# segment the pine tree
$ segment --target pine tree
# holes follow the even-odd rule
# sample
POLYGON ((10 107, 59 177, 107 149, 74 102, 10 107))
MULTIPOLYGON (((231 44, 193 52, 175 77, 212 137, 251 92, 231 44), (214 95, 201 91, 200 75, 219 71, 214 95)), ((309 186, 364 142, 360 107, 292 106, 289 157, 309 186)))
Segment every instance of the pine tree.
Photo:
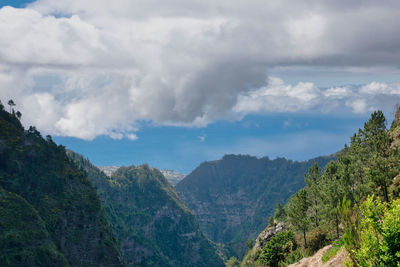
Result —
POLYGON ((308 215, 307 217, 307 212, 309 208, 310 204, 307 193, 307 190, 303 188, 299 190, 296 194, 291 197, 288 203, 287 208, 287 213, 289 221, 297 230, 303 233, 304 242, 304 246, 307 247, 306 231, 309 229, 310 223, 308 215))
POLYGON ((318 165, 316 162, 309 170, 307 175, 305 175, 305 177, 306 189, 307 189, 310 202, 310 211, 312 220, 316 228, 319 226, 320 216, 319 212, 321 195, 320 181, 319 181, 321 176, 322 170, 318 165))

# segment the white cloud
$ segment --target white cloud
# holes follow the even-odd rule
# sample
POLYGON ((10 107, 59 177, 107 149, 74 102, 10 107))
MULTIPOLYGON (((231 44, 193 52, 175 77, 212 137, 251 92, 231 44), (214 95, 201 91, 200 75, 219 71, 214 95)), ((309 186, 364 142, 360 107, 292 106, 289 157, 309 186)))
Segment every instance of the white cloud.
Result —
MULTIPOLYGON (((239 95, 233 110, 243 115, 251 113, 280 112, 308 112, 315 111, 319 113, 327 113, 334 112, 337 114, 344 114, 355 113, 359 114, 373 111, 376 109, 381 109, 388 112, 391 112, 396 103, 400 103, 400 84, 391 84, 372 82, 362 86, 357 86, 337 87, 325 89, 319 89, 312 83, 301 82, 294 86, 284 83, 284 81, 275 77, 271 77, 266 86, 239 95)), ((285 124, 286 128, 290 124, 285 124)))
POLYGON ((265 84, 268 69, 272 67, 301 65, 330 68, 362 69, 366 67, 384 67, 388 69, 398 69, 400 60, 400 37, 397 29, 400 22, 400 1, 356 1, 344 4, 334 1, 256 1, 250 4, 235 0, 160 1, 95 0, 39 0, 23 9, 4 7, 0 9, 0 96, 3 101, 12 98, 16 101, 26 124, 34 124, 47 133, 91 139, 99 135, 109 135, 114 138, 127 138, 137 129, 139 120, 153 121, 157 124, 203 126, 218 119, 234 119, 251 112, 291 112, 317 110, 335 112, 344 108, 352 112, 366 112, 373 107, 380 108, 398 101, 399 86, 391 84, 369 84, 362 88, 344 87, 321 89, 308 82, 289 85, 273 77, 265 84))
POLYGON ((133 134, 127 134, 126 136, 128 139, 134 141, 132 140, 137 140, 138 139, 137 135, 133 134))
POLYGON ((275 77, 270 77, 268 83, 268 85, 259 89, 251 91, 247 93, 239 95, 237 103, 233 108, 234 111, 240 113, 247 113, 264 111, 269 112, 293 112, 307 110, 319 103, 319 99, 321 96, 321 92, 314 84, 301 82, 294 86, 285 84, 283 80, 275 77))
POLYGON ((365 113, 367 110, 367 104, 365 99, 357 99, 355 100, 350 100, 346 101, 346 106, 351 107, 354 112, 357 113, 365 113))
POLYGON ((204 142, 206 138, 206 137, 207 136, 203 135, 198 137, 200 142, 204 142))

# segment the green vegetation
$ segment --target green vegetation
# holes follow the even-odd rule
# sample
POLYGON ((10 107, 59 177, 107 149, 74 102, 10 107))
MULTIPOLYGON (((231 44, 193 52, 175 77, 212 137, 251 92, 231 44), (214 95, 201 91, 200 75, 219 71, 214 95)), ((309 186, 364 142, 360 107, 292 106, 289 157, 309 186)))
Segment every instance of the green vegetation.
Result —
POLYGON ((293 232, 287 231, 278 233, 265 245, 259 258, 259 261, 268 265, 272 267, 278 266, 284 262, 284 261, 291 252, 296 250, 297 246, 294 236, 293 232))
POLYGON ((60 253, 51 239, 46 229, 45 224, 35 209, 26 201, 15 193, 9 192, 0 187, 0 262, 2 266, 69 266, 63 255, 60 253))
POLYGON ((340 239, 335 242, 331 246, 323 255, 322 258, 322 262, 326 262, 333 257, 337 255, 337 254, 341 249, 343 247, 343 243, 342 239, 340 239))
MULTIPOLYGON (((229 251, 230 256, 242 257, 248 249, 246 242, 249 238, 254 240, 259 232, 268 224, 268 217, 273 214, 273 210, 277 204, 286 202, 290 196, 305 185, 303 174, 315 163, 323 166, 336 157, 322 157, 303 162, 292 161, 281 158, 272 160, 267 157, 263 158, 241 155, 226 155, 220 160, 203 163, 175 187, 185 204, 194 212, 201 228, 208 237, 215 242, 224 244, 229 251)), ((286 212, 281 207, 281 213, 276 216, 284 217, 286 212)))
POLYGON ((373 196, 370 196, 361 206, 363 217, 359 226, 359 248, 354 252, 355 263, 361 266, 398 266, 400 262, 400 199, 393 200, 390 204, 381 201, 373 196))
POLYGON ((226 263, 225 261, 225 266, 228 267, 239 267, 240 265, 240 263, 237 258, 233 256, 234 257, 231 257, 226 263))
POLYGON ((115 171, 111 177, 107 176, 87 160, 73 152, 69 152, 69 156, 86 171, 97 190, 113 230, 119 240, 122 253, 128 265, 137 266, 223 266, 223 262, 218 254, 216 246, 204 237, 194 217, 188 209, 182 202, 174 189, 159 171, 146 165, 138 166, 122 167, 115 171))
POLYGON ((67 156, 64 147, 56 145, 48 135, 45 140, 34 126, 25 131, 12 107, 16 105, 13 101, 9 101, 11 113, 6 112, 3 105, 0 105, 0 242, 0 258, 2 266, 123 266, 116 240, 110 229, 96 193, 85 172, 79 170, 67 156))
MULTIPOLYGON (((311 167, 305 177, 306 186, 293 195, 284 207, 277 207, 271 221, 270 226, 283 221, 291 229, 296 232, 296 240, 303 240, 301 248, 302 254, 310 255, 334 240, 340 240, 322 256, 325 262, 337 253, 343 244, 349 256, 348 266, 398 266, 400 262, 400 207, 399 192, 400 184, 397 178, 400 172, 400 155, 398 145, 400 128, 399 121, 400 111, 396 112, 397 116, 390 130, 386 130, 386 120, 382 112, 378 111, 373 113, 362 129, 352 136, 349 147, 346 145, 342 151, 338 153, 338 159, 327 164, 323 171, 316 163, 311 167)), ((263 258, 255 255, 252 262, 242 262, 242 266, 250 266, 263 258)), ((280 257, 281 253, 277 249, 271 257, 280 257)), ((263 250, 270 245, 272 240, 265 245, 263 250)))

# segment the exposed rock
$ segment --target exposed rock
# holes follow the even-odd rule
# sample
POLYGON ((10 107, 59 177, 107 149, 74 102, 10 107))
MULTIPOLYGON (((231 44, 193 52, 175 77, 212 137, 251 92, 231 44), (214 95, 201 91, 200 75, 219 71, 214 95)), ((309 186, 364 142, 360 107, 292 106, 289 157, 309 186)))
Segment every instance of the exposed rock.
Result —
POLYGON ((160 171, 169 182, 174 186, 186 177, 186 175, 184 175, 178 172, 171 170, 160 170, 160 171))
POLYGON ((98 168, 102 171, 108 176, 110 177, 118 168, 121 168, 118 166, 98 166, 98 168))
POLYGON ((261 232, 257 238, 254 246, 252 250, 253 253, 257 251, 255 250, 261 249, 264 247, 267 242, 271 240, 272 237, 276 235, 276 234, 285 230, 285 225, 281 222, 276 225, 277 226, 272 226, 267 228, 261 232))
MULTIPOLYGON (((186 175, 184 175, 178 172, 171 170, 160 170, 160 171, 169 182, 174 186, 186 177, 186 175)), ((120 166, 97 166, 100 170, 104 172, 107 176, 111 177, 112 175, 116 170, 120 168, 120 166)))

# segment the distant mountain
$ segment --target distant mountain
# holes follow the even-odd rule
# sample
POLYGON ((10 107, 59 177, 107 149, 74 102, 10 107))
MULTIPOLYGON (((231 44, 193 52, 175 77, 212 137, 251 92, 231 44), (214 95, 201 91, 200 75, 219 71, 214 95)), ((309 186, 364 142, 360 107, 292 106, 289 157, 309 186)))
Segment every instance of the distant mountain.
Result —
MULTIPOLYGON (((185 175, 182 174, 178 172, 171 170, 160 170, 160 171, 169 182, 174 186, 180 181, 185 178, 185 175)), ((117 166, 98 166, 99 169, 103 171, 106 175, 110 176, 119 168, 121 167, 117 166)))
POLYGON ((108 224, 96 192, 88 178, 86 173, 81 170, 68 158, 64 147, 56 145, 48 135, 45 140, 33 126, 25 130, 15 115, 4 111, 0 104, 0 266, 124 266, 116 240, 108 224))
POLYGON ((86 170, 92 182, 97 189, 114 232, 118 237, 124 258, 129 266, 210 266, 224 266, 216 246, 203 235, 194 216, 180 199, 174 188, 158 170, 144 165, 137 167, 132 166, 119 168, 109 177, 78 154, 70 152, 70 156, 79 165, 86 170))
POLYGON ((334 159, 334 156, 322 157, 302 162, 288 160, 283 158, 279 158, 272 160, 267 157, 262 158, 240 155, 226 155, 222 159, 203 163, 184 179, 176 185, 176 189, 185 203, 194 213, 203 231, 213 241, 227 245, 231 250, 232 254, 241 258, 247 249, 246 244, 247 239, 253 238, 267 226, 269 217, 278 203, 285 203, 290 196, 305 185, 304 176, 308 169, 315 162, 322 166, 334 159))
POLYGON ((160 170, 160 171, 169 182, 174 186, 183 179, 185 178, 185 175, 182 174, 178 172, 176 172, 172 170, 160 170))

